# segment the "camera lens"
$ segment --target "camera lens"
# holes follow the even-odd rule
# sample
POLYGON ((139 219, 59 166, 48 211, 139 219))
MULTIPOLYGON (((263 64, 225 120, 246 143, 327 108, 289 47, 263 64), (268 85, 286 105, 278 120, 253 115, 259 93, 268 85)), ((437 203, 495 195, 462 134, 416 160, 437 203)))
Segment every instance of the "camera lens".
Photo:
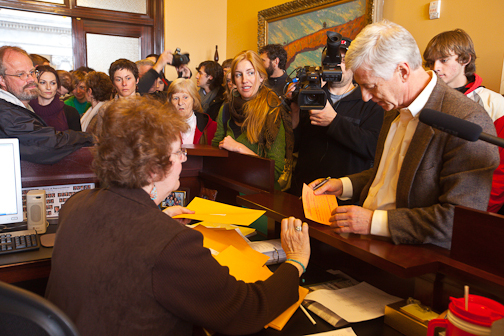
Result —
POLYGON ((305 98, 307 104, 311 104, 316 103, 318 99, 317 100, 317 95, 312 94, 310 95, 306 95, 305 98))

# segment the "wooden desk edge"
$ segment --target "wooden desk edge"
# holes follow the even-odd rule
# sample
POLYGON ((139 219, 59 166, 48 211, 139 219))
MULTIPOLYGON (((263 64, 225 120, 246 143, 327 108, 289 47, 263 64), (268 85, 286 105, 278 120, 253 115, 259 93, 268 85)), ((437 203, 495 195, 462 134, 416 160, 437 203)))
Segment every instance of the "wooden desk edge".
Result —
MULTIPOLYGON (((321 225, 308 220, 303 217, 302 219, 310 224, 310 235, 311 237, 338 249, 371 264, 376 265, 382 269, 402 278, 406 278, 418 276, 430 273, 441 273, 447 275, 453 275, 462 276, 469 279, 477 279, 486 281, 500 286, 504 286, 504 278, 477 268, 449 258, 449 251, 432 245, 418 246, 419 245, 411 246, 411 249, 415 249, 426 252, 429 257, 425 260, 415 265, 407 266, 401 265, 383 257, 361 248, 342 238, 337 237, 335 233, 328 233, 321 225)), ((276 221, 280 220, 293 214, 283 214, 274 209, 271 209, 257 201, 258 195, 237 196, 237 203, 243 206, 266 211, 266 215, 276 221)), ((271 194, 267 195, 262 194, 261 197, 276 197, 271 194)), ((410 249, 409 246, 404 245, 399 248, 405 248, 410 249)), ((386 245, 392 243, 382 242, 386 245)))
POLYGON ((44 259, 22 262, 14 264, 0 265, 0 280, 9 283, 13 283, 28 280, 36 279, 45 278, 49 277, 51 266, 51 258, 44 258, 44 259))
POLYGON ((200 172, 198 177, 214 182, 218 183, 224 186, 245 194, 250 194, 265 193, 268 191, 260 189, 238 181, 221 176, 216 174, 204 172, 200 172))
MULTIPOLYGON (((389 272, 402 278, 408 278, 430 273, 435 273, 438 269, 438 260, 432 259, 427 262, 407 267, 393 262, 383 257, 365 250, 342 238, 338 237, 336 233, 327 233, 331 230, 327 227, 309 220, 303 217, 301 219, 310 225, 310 237, 311 237, 371 264, 379 264, 381 268, 389 272)), ((257 195, 237 196, 237 203, 243 206, 266 211, 266 215, 278 222, 293 214, 283 214, 267 207, 257 202, 251 200, 247 197, 255 198, 257 195)), ((391 244, 383 241, 378 244, 391 244)), ((261 195, 268 197, 267 193, 261 195)))
POLYGON ((188 156, 189 155, 200 156, 223 157, 228 157, 230 153, 226 150, 221 149, 208 145, 183 144, 182 147, 187 149, 188 156))

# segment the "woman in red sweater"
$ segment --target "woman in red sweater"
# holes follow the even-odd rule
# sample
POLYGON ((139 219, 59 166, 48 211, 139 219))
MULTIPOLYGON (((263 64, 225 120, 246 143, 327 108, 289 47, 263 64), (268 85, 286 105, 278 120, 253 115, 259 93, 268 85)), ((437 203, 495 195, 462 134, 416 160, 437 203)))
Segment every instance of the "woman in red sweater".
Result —
POLYGON ((214 136, 218 124, 210 118, 207 114, 203 113, 200 97, 195 84, 191 80, 180 78, 171 83, 167 92, 168 100, 173 106, 184 118, 189 126, 189 128, 186 132, 182 134, 182 144, 206 144, 210 145, 214 136))

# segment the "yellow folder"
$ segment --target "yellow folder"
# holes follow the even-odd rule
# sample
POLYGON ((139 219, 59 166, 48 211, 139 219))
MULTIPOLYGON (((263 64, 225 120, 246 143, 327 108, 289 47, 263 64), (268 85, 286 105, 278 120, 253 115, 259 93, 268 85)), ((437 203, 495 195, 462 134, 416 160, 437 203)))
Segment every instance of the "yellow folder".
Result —
MULTIPOLYGON (((204 237, 204 246, 220 253, 213 257, 223 266, 227 266, 231 275, 237 279, 248 283, 252 283, 261 280, 266 280, 272 273, 265 264, 269 257, 252 249, 244 239, 236 231, 219 228, 208 228, 198 224, 194 229, 202 233, 204 237)), ((271 322, 264 328, 271 327, 278 330, 282 329, 299 306, 308 293, 308 289, 299 286, 299 300, 271 322)))
POLYGON ((201 198, 195 197, 187 207, 187 208, 196 212, 193 214, 182 214, 174 216, 173 218, 186 218, 216 223, 235 224, 248 226, 265 213, 265 211, 259 210, 249 209, 241 207, 233 206, 201 198))

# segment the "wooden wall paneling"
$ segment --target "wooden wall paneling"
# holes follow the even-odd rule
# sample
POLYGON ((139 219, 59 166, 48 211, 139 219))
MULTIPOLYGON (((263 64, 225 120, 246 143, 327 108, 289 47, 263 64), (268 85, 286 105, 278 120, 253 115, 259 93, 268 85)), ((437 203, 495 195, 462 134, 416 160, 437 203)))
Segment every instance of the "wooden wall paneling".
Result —
POLYGON ((72 46, 74 62, 74 69, 76 69, 87 64, 87 59, 86 38, 85 33, 83 27, 83 21, 78 18, 72 18, 72 46))
POLYGON ((186 205, 191 201, 193 197, 200 195, 201 183, 199 179, 199 173, 203 166, 203 157, 194 155, 188 155, 187 160, 183 165, 179 180, 180 180, 180 185, 179 189, 188 192, 186 196, 186 205))
POLYGON ((150 54, 152 50, 155 50, 155 45, 153 29, 152 27, 145 26, 141 26, 141 34, 140 38, 141 42, 141 59, 143 59, 148 55, 150 54))
POLYGON ((350 255, 332 246, 326 244, 316 239, 310 238, 311 248, 310 265, 314 264, 326 270, 331 269, 336 270, 340 270, 352 277, 358 281, 364 281, 390 294, 403 298, 413 297, 415 294, 415 278, 402 278, 389 273, 378 265, 366 262, 360 259, 350 255))
POLYGON ((453 235, 450 256, 451 258, 461 262, 487 271, 494 274, 504 277, 504 255, 501 250, 497 254, 494 246, 500 246, 504 240, 504 216, 459 206, 456 206, 455 211, 453 229, 453 235))
MULTIPOLYGON (((165 47, 164 40, 164 1, 148 1, 149 12, 154 21, 153 29, 152 33, 153 47, 153 53, 160 54, 164 51, 165 47)), ((144 57, 148 55, 149 53, 141 56, 144 57)))
POLYGON ((121 36, 136 37, 138 38, 142 36, 143 30, 146 27, 125 23, 119 25, 113 22, 108 22, 104 21, 96 20, 83 19, 83 30, 87 33, 91 33, 109 35, 121 36))
POLYGON ((428 273, 414 278, 415 283, 414 284, 414 293, 413 298, 421 301, 422 304, 432 307, 435 299, 435 294, 440 287, 436 285, 437 283, 436 279, 436 274, 432 273, 428 273))
POLYGON ((45 3, 37 1, 17 0, 0 0, 0 7, 14 9, 50 14, 55 14, 69 16, 71 16, 66 14, 69 13, 70 8, 70 0, 65 0, 65 4, 45 3))
POLYGON ((225 162, 219 158, 206 158, 203 169, 200 175, 206 179, 211 179, 217 175, 220 183, 227 184, 232 184, 236 191, 246 194, 262 192, 274 193, 274 161, 256 156, 246 155, 233 152, 228 152, 229 157, 225 162))
MULTIPOLYGON (((141 37, 141 56, 142 58, 151 53, 161 54, 164 49, 164 4, 163 0, 147 0, 147 14, 140 14, 82 7, 76 6, 76 0, 65 0, 65 4, 54 4, 28 0, 0 0, 0 8, 5 8, 22 10, 47 14, 53 14, 71 17, 72 22, 74 57, 74 62, 75 68, 86 65, 86 44, 84 27, 96 29, 101 25, 95 22, 102 22, 104 27, 108 28, 107 34, 121 36, 141 37)), ((104 33, 95 31, 96 34, 104 33)))
POLYGON ((34 262, 30 262, 20 263, 14 266, 10 265, 0 265, 0 275, 1 281, 8 283, 14 283, 28 279, 41 279, 48 278, 50 273, 51 262, 50 257, 48 259, 40 261, 34 262))
MULTIPOLYGON (((140 14, 92 8, 75 6, 70 2, 69 6, 64 5, 38 2, 36 1, 18 0, 14 1, 10 0, 0 0, 0 7, 23 10, 28 11, 49 14, 54 14, 72 17, 77 17, 85 19, 90 19, 107 21, 121 23, 126 23, 153 26, 155 21, 164 20, 162 19, 150 17, 148 14, 140 14)), ((153 14, 163 16, 163 12, 154 11, 153 14)), ((154 2, 159 0, 149 0, 149 2, 154 2)))
POLYGON ((21 179, 23 188, 57 185, 88 183, 93 183, 98 184, 98 180, 92 169, 91 164, 93 157, 90 146, 78 150, 70 154, 55 164, 38 164, 25 161, 21 161, 21 179))

